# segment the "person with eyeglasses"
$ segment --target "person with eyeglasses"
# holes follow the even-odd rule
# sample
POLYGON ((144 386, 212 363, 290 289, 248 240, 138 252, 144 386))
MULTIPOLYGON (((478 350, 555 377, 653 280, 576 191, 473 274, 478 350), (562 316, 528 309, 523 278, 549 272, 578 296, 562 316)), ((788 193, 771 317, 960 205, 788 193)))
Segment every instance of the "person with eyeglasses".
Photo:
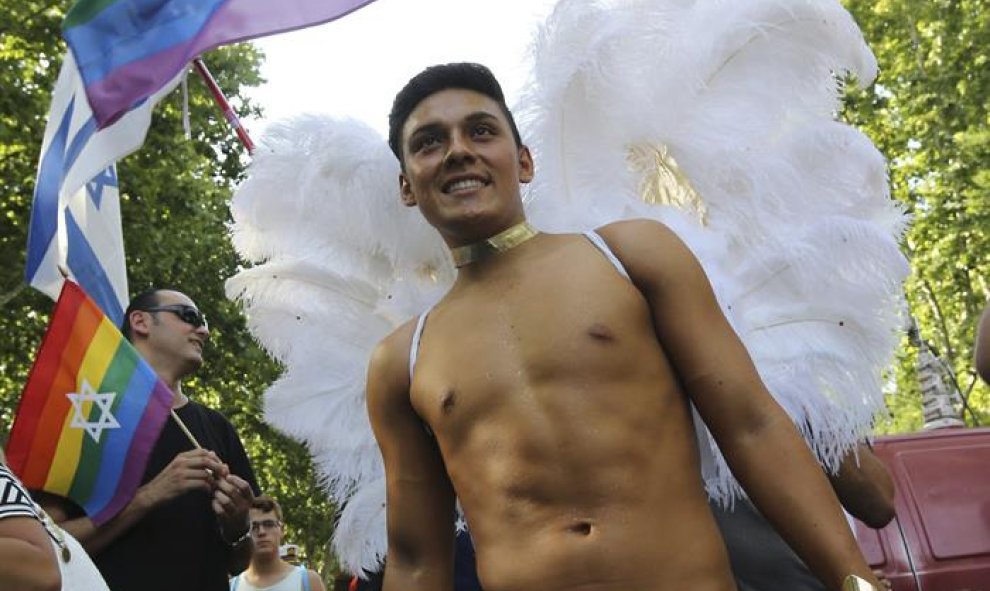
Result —
POLYGON ((41 504, 56 521, 80 541, 93 558, 111 589, 153 591, 227 591, 228 575, 241 572, 250 562, 252 547, 249 512, 259 488, 242 443, 230 422, 220 413, 188 398, 181 383, 203 364, 203 351, 210 335, 206 318, 189 296, 171 289, 151 289, 136 296, 128 307, 120 330, 172 391, 174 412, 202 447, 197 449, 176 421, 167 421, 150 455, 140 488, 129 504, 113 519, 98 527, 69 500, 47 494, 39 495, 41 504))
POLYGON ((250 525, 254 548, 249 567, 242 573, 230 580, 230 591, 326 591, 319 574, 303 565, 296 566, 281 558, 280 549, 284 536, 282 511, 277 501, 265 494, 255 498, 250 511, 250 525))

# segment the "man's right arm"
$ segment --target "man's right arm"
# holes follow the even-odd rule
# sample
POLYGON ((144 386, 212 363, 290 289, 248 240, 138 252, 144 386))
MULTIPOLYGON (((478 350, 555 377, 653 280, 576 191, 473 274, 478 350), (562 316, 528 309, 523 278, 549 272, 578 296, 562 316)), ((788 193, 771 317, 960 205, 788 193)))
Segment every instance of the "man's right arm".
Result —
POLYGON ((386 480, 388 546, 383 591, 453 591, 454 517, 454 494, 435 440, 429 435, 410 401, 407 352, 410 334, 405 330, 399 330, 379 345, 372 357, 368 372, 367 399, 371 424, 384 460, 386 480))
POLYGON ((61 498, 45 494, 40 496, 40 503, 48 514, 64 529, 76 538, 90 554, 97 554, 144 517, 153 508, 188 491, 198 489, 212 492, 212 476, 207 470, 217 475, 226 473, 226 467, 213 452, 205 450, 192 450, 177 455, 168 466, 152 480, 139 488, 135 496, 121 512, 112 519, 98 527, 87 517, 73 517, 68 502, 61 498))

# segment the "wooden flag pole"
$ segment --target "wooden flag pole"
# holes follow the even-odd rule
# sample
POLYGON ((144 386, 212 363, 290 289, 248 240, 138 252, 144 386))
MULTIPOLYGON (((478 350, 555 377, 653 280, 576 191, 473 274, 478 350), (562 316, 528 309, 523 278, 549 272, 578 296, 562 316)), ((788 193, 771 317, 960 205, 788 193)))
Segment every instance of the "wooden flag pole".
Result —
MULTIPOLYGON (((174 410, 173 407, 170 412, 172 418, 177 425, 182 431, 196 449, 203 449, 203 448, 196 438, 191 432, 174 410)), ((205 468, 206 471, 211 478, 215 477, 213 470, 209 468, 205 468)))
POLYGON ((170 412, 172 418, 177 425, 183 432, 196 449, 203 449, 199 442, 177 414, 173 407, 170 412))
POLYGON ((228 122, 234 129, 238 137, 249 153, 253 153, 255 146, 248 133, 212 75, 200 57, 193 60, 193 65, 203 79, 228 122))

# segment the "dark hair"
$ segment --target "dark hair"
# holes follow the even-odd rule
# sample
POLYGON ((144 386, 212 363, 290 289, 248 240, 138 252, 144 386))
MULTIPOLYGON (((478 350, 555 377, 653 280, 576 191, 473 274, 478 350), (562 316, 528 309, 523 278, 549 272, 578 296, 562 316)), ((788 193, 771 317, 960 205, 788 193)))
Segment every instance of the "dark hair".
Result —
POLYGON ((497 80, 488 68, 480 64, 464 62, 435 65, 427 68, 409 80, 396 96, 389 117, 389 145, 404 170, 402 144, 402 129, 409 116, 419 103, 428 97, 438 92, 449 89, 464 89, 477 92, 494 100, 508 120, 517 146, 522 146, 521 137, 513 117, 506 104, 503 92, 497 80))
POLYGON ((140 293, 131 300, 125 312, 120 328, 122 334, 128 341, 132 341, 132 335, 129 318, 132 312, 138 310, 145 310, 159 305, 158 293, 164 290, 161 288, 151 288, 140 293))
POLYGON ((281 508, 277 501, 268 495, 260 495, 255 497, 252 503, 252 508, 264 512, 274 512, 279 522, 283 521, 283 516, 281 508))

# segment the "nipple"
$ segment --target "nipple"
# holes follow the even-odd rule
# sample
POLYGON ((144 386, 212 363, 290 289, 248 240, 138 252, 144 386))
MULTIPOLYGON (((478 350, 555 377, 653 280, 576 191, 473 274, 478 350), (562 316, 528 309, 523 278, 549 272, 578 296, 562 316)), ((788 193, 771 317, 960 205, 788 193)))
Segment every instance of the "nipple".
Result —
POLYGON ((602 342, 611 342, 616 340, 616 337, 614 333, 607 325, 600 323, 595 323, 588 328, 587 332, 594 340, 602 342))
POLYGON ((456 402, 456 393, 452 388, 446 392, 441 401, 441 409, 444 415, 450 414, 453 410, 456 402))

